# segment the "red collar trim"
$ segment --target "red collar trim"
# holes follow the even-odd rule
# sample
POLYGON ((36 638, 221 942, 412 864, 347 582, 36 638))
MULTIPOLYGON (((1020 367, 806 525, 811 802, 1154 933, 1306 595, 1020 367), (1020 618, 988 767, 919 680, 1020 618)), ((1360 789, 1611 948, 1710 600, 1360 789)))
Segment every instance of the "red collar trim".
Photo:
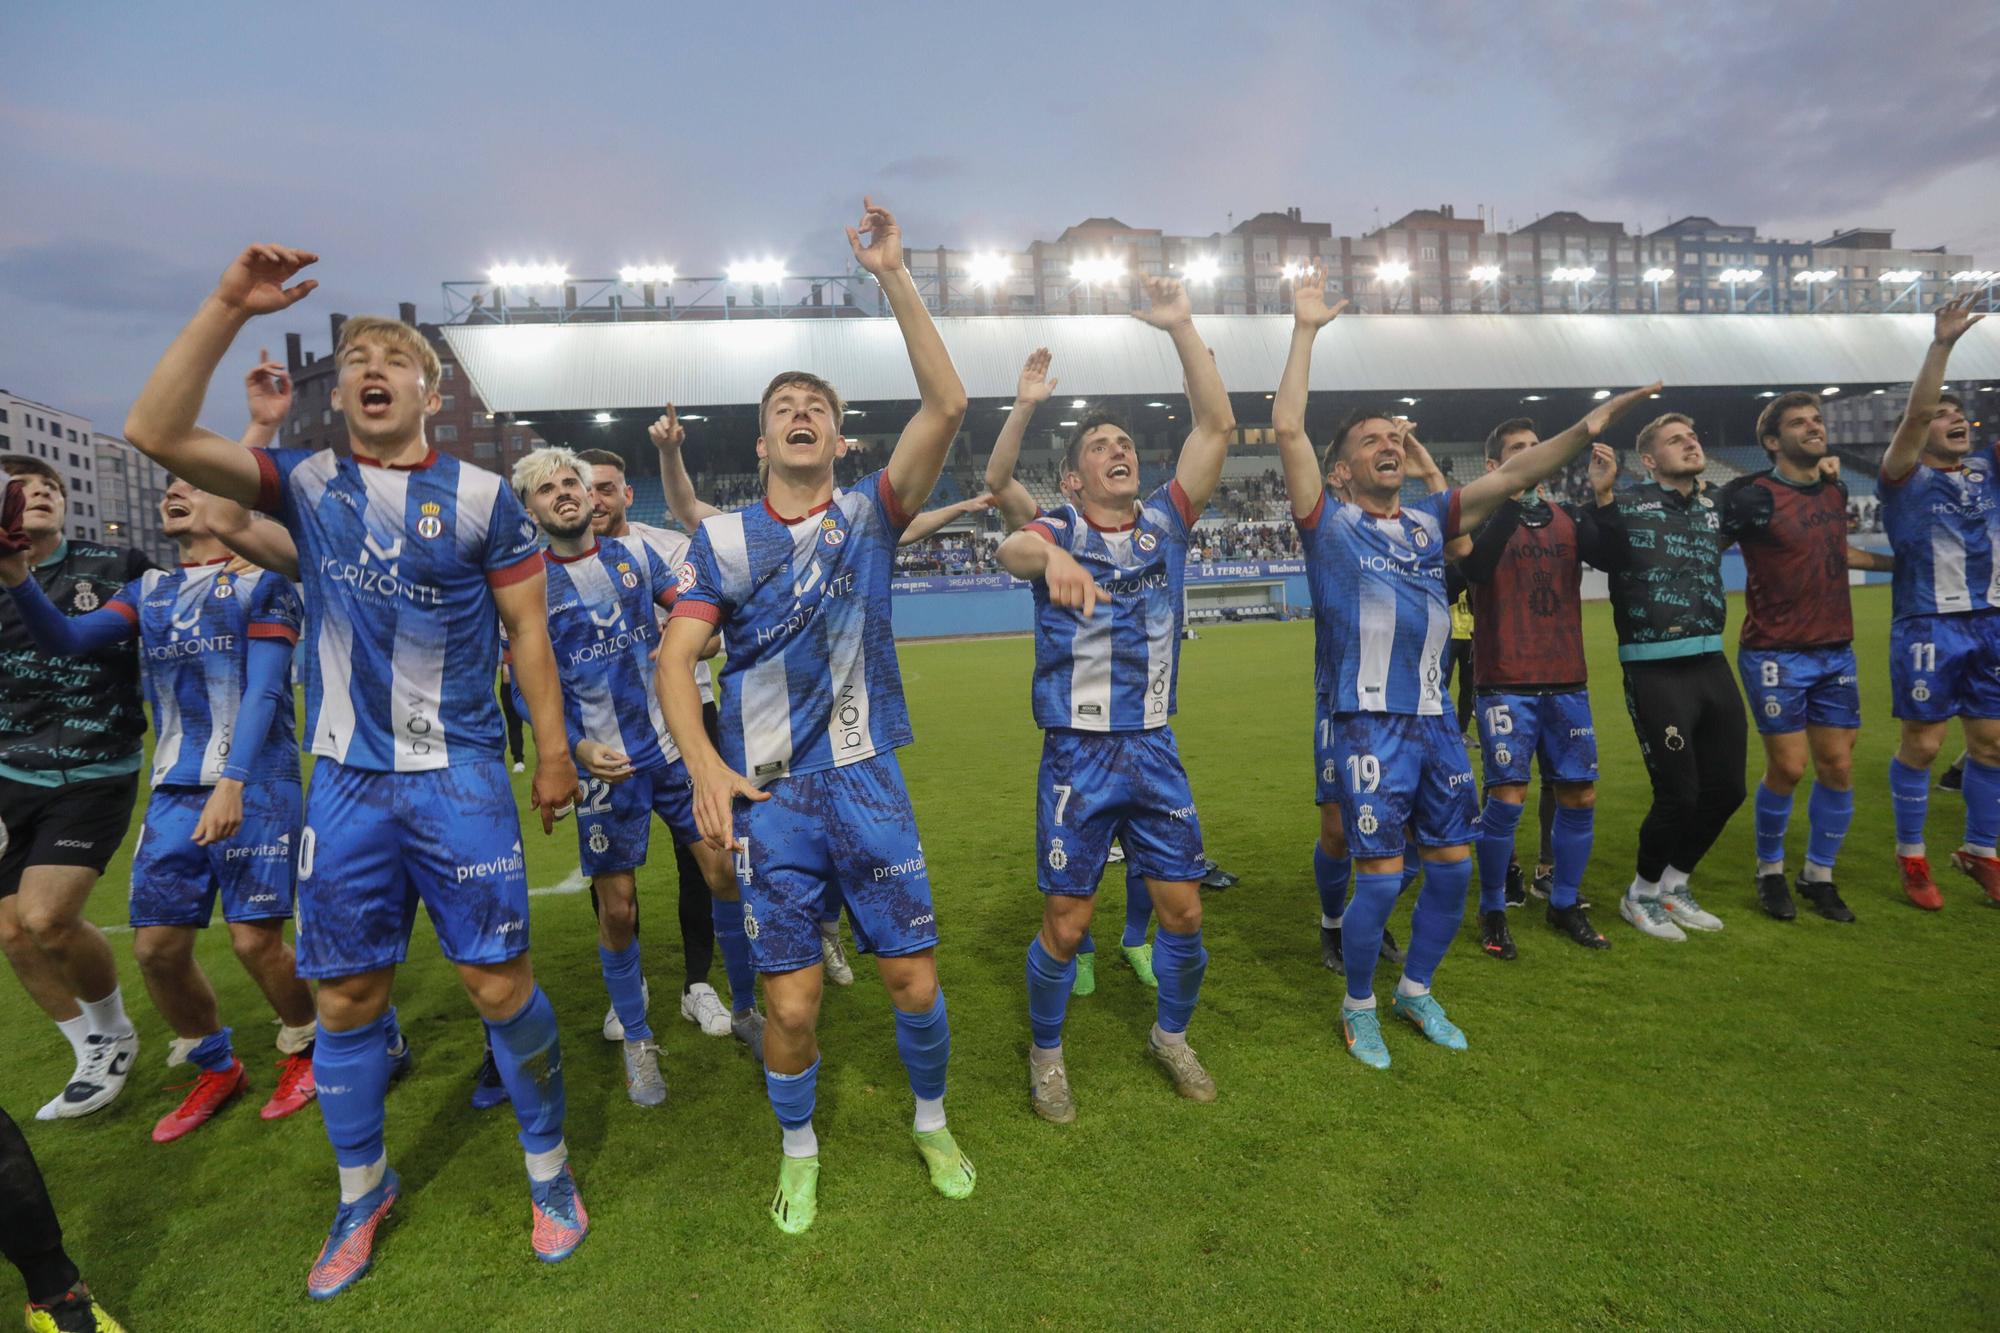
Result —
POLYGON ((594 539, 591 548, 575 556, 567 557, 560 555, 551 547, 544 552, 547 558, 557 564, 565 565, 586 559, 598 554, 601 545, 594 539))
POLYGON ((194 562, 178 562, 178 567, 184 569, 204 568, 217 565, 227 564, 233 557, 226 555, 208 561, 194 562))
POLYGON ((415 471, 427 469, 436 463, 439 455, 433 446, 428 449, 424 457, 418 462, 391 464, 357 453, 349 454, 357 464, 397 471, 415 471))
POLYGON ((796 525, 830 508, 833 502, 831 497, 826 501, 814 507, 798 518, 787 518, 772 506, 768 497, 763 500, 763 506, 771 518, 787 526, 796 525))
POLYGON ((1090 518, 1086 510, 1079 504, 1078 509, 1079 514, 1090 528, 1101 533, 1111 533, 1129 531, 1136 527, 1140 514, 1136 508, 1132 519, 1121 525, 1109 526, 1099 524, 1090 518))

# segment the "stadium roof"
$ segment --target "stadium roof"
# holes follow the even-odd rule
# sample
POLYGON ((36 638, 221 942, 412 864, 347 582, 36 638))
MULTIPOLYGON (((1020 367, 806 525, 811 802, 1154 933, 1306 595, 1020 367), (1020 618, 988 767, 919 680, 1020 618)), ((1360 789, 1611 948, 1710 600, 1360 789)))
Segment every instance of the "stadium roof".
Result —
MULTIPOLYGON (((1312 389, 1351 392, 1586 389, 1634 385, 1658 378, 1678 387, 1769 387, 1908 382, 1923 357, 1933 327, 1930 315, 1347 315, 1321 334, 1314 359, 1312 389)), ((447 326, 443 334, 491 411, 519 413, 681 406, 754 405, 776 371, 804 367, 831 380, 851 403, 913 398, 913 378, 893 319, 838 320, 764 319, 586 325, 447 326)), ((1011 398, 1023 359, 1036 346, 1050 347, 1063 396, 1162 395, 1181 392, 1181 373, 1168 338, 1128 316, 987 317, 939 318, 941 332, 972 398, 1011 398)), ((1279 379, 1293 322, 1288 315, 1217 315, 1198 318, 1226 384, 1235 392, 1270 391, 1279 379)), ((1952 358, 1952 380, 2000 380, 2000 336, 1981 330, 1968 337, 1952 358)))

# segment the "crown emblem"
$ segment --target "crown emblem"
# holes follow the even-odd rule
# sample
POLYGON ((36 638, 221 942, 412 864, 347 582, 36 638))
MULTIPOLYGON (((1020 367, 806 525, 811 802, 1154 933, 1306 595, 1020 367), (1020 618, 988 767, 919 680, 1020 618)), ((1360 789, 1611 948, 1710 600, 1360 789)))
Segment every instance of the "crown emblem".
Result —
POLYGON ((420 512, 425 515, 434 517, 441 514, 441 505, 434 501, 428 501, 420 505, 420 512))

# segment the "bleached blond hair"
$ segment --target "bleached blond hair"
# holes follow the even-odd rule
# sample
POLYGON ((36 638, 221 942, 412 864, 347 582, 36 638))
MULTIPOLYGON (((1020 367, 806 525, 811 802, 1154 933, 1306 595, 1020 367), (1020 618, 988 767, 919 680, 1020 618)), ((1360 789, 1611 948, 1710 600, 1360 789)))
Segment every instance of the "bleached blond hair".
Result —
POLYGON ((565 468, 575 473, 586 492, 591 488, 590 471, 574 451, 562 446, 544 446, 531 451, 515 463, 509 481, 519 497, 525 502, 536 489, 565 468))

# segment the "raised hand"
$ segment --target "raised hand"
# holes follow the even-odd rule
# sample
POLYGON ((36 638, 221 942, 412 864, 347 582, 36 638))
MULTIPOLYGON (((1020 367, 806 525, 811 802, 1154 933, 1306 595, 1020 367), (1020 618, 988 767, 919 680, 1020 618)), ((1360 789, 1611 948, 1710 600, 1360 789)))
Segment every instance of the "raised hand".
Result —
POLYGON ((1663 386, 1662 382, 1656 381, 1651 384, 1618 395, 1594 407, 1584 418, 1584 423, 1592 438, 1599 436, 1632 407, 1659 392, 1663 386))
POLYGON ((665 405, 663 413, 648 429, 648 434, 657 450, 679 449, 685 440, 685 430, 678 419, 674 406, 670 403, 665 405))
POLYGON ((1404 417, 1393 418, 1404 453, 1404 472, 1407 479, 1422 481, 1441 474, 1441 469, 1416 436, 1415 423, 1404 417))
POLYGON ((1594 493, 1600 496, 1606 495, 1614 489, 1619 473, 1620 467, 1616 453, 1610 446, 1600 441, 1593 444, 1587 467, 1588 480, 1594 493))
POLYGON ((1334 321, 1350 304, 1344 297, 1336 303, 1329 304, 1330 276, 1308 271, 1295 278, 1293 299, 1295 326, 1315 330, 1322 328, 1334 321))
POLYGON ((268 349, 259 349, 259 363, 245 377, 246 396, 252 421, 259 425, 275 429, 283 425, 292 402, 292 386, 286 367, 272 360, 268 349))
POLYGON ((1966 293, 1937 308, 1934 315, 1934 341, 1948 347, 1953 345, 1974 325, 1984 318, 1984 314, 1970 314, 1969 309, 1971 302, 1975 299, 1976 293, 1966 293))
POLYGON ((1017 386, 1016 402, 1033 406, 1048 401, 1059 381, 1047 375, 1052 355, 1046 347, 1035 349, 1029 356, 1021 371, 1017 386))
POLYGON ((1149 275, 1141 279, 1149 301, 1148 309, 1131 311, 1133 316, 1157 328, 1168 329, 1193 322, 1191 301, 1181 283, 1176 279, 1149 275))
POLYGON ((900 229, 893 215, 886 209, 875 204, 871 197, 863 196, 864 213, 856 226, 846 228, 846 234, 855 258, 865 270, 879 279, 903 266, 902 243, 900 229), (861 239, 863 233, 869 234, 870 240, 864 245, 861 239))
POLYGON ((1838 479, 1841 473, 1841 460, 1839 456, 1830 454, 1819 459, 1818 470, 1821 477, 1830 480, 1838 479))
POLYGON ((271 245, 253 245, 236 258, 219 279, 214 295, 223 304, 253 316, 282 311, 302 299, 317 287, 317 280, 307 279, 290 286, 285 286, 299 271, 318 261, 318 255, 312 252, 271 245))

